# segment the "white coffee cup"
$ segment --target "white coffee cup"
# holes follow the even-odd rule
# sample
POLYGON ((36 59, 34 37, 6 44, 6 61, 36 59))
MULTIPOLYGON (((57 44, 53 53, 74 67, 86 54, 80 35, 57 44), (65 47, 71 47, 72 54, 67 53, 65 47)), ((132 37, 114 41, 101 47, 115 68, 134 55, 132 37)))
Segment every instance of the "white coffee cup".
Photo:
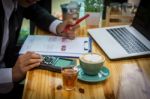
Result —
POLYGON ((79 57, 80 65, 80 66, 85 74, 90 75, 97 75, 101 68, 104 64, 105 60, 104 56, 96 53, 86 53, 88 54, 84 54, 79 57))

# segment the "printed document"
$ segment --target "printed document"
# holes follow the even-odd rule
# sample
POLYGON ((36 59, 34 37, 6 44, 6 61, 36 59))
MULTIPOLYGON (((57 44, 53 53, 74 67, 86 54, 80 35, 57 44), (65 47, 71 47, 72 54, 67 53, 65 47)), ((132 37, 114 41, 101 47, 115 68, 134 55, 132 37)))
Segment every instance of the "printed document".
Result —
POLYGON ((19 53, 19 54, 23 54, 27 52, 28 51, 33 51, 42 55, 46 55, 59 56, 76 57, 78 57, 82 54, 87 53, 91 51, 91 39, 88 37, 77 37, 73 40, 68 39, 63 37, 57 36, 53 36, 37 35, 29 35, 25 41, 19 53))

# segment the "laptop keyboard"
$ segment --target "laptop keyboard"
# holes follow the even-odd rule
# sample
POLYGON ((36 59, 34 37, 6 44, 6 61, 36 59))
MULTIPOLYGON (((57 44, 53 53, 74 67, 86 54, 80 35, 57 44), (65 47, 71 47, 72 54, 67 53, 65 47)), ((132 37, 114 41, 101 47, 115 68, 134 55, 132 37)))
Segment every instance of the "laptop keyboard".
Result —
POLYGON ((119 43, 127 52, 127 53, 131 54, 132 53, 137 53, 141 52, 150 51, 150 49, 148 48, 140 41, 131 33, 125 28, 123 27, 124 28, 119 28, 107 29, 107 30, 119 43))

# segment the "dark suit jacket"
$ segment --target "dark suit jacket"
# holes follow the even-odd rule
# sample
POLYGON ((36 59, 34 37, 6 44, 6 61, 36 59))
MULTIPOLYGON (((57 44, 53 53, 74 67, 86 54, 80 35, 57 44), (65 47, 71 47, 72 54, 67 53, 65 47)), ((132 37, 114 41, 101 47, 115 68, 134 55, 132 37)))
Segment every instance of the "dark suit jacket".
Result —
MULTIPOLYGON (((7 48, 5 54, 3 62, 4 61, 6 65, 6 67, 11 67, 15 64, 16 58, 16 52, 15 52, 17 40, 19 35, 19 33, 21 26, 23 17, 29 18, 30 19, 35 22, 35 24, 42 28, 43 29, 47 31, 48 31, 49 26, 56 18, 50 15, 48 11, 47 11, 37 4, 35 4, 27 8, 24 8, 20 6, 18 6, 18 8, 14 10, 10 18, 9 25, 9 40, 7 48)), ((0 1, 0 48, 1 50, 2 42, 3 33, 4 23, 4 11, 1 0, 0 1)))

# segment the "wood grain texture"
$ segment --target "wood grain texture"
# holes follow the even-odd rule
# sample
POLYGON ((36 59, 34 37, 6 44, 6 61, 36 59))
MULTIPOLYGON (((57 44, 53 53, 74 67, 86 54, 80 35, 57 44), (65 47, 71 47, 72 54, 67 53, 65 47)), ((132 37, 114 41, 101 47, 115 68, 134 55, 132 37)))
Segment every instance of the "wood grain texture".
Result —
MULTIPOLYGON (((93 41, 92 46, 93 44, 93 48, 92 51, 103 55, 106 57, 105 66, 109 68, 110 72, 110 77, 106 80, 102 82, 94 83, 88 83, 82 82, 78 80, 77 82, 77 86, 74 90, 70 91, 66 91, 62 88, 58 88, 58 86, 62 85, 62 78, 60 73, 57 73, 49 71, 37 69, 32 70, 27 73, 24 89, 23 95, 22 99, 149 99, 150 95, 150 57, 140 58, 136 58, 117 60, 113 61, 108 59, 107 57, 100 47, 93 41), (81 90, 85 92, 80 92, 79 89, 83 89, 81 90)), ((80 28, 77 32, 77 36, 88 36, 86 29, 86 27, 80 27, 80 28)), ((43 31, 39 30, 38 29, 39 33, 37 34, 48 34, 43 31)))

